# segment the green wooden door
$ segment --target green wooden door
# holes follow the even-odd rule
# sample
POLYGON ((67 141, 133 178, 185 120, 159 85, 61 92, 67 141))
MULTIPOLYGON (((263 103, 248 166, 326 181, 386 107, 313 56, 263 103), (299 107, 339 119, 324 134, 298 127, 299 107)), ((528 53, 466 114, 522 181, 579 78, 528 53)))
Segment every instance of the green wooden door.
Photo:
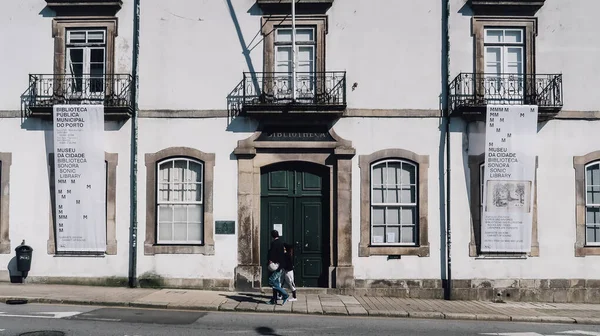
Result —
POLYGON ((328 219, 329 213, 328 204, 329 194, 328 190, 329 182, 327 170, 315 165, 295 162, 273 166, 263 170, 261 177, 261 261, 263 265, 263 285, 267 284, 268 271, 266 267, 266 257, 271 241, 270 234, 271 230, 276 229, 280 232, 282 240, 286 243, 294 245, 294 271, 296 286, 301 287, 327 287, 328 282, 327 271, 329 264, 329 232, 328 219))

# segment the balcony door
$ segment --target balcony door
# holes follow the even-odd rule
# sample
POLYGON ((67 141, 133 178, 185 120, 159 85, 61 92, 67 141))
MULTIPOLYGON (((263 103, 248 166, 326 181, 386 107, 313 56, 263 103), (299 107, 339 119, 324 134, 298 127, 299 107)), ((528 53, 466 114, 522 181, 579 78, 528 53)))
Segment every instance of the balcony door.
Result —
POLYGON ((523 104, 524 100, 525 79, 524 72, 524 50, 523 29, 486 28, 484 45, 485 53, 485 71, 483 81, 483 87, 485 99, 488 104, 523 104))
POLYGON ((69 99, 78 100, 81 102, 103 100, 106 86, 105 80, 106 58, 106 31, 97 29, 83 30, 68 30, 67 35, 65 71, 64 78, 60 82, 64 88, 61 91, 65 93, 69 99))
POLYGON ((295 87, 298 101, 310 102, 314 99, 316 84, 315 67, 316 53, 315 28, 303 27, 301 28, 296 28, 297 73, 295 86, 292 85, 292 49, 292 28, 277 28, 275 42, 275 74, 273 80, 273 93, 276 99, 281 100, 291 100, 293 96, 293 88, 295 87))

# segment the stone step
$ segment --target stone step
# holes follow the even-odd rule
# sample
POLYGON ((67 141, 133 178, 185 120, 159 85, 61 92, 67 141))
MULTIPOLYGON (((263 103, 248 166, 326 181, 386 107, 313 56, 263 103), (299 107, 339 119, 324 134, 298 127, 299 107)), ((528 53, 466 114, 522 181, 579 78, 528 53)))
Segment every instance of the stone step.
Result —
MULTIPOLYGON (((303 287, 301 288, 297 288, 297 293, 306 295, 307 294, 328 294, 328 288, 323 288, 307 287, 303 287)), ((267 293, 271 291, 271 287, 262 287, 261 290, 263 293, 267 293)), ((287 292, 289 289, 285 288, 287 292)))

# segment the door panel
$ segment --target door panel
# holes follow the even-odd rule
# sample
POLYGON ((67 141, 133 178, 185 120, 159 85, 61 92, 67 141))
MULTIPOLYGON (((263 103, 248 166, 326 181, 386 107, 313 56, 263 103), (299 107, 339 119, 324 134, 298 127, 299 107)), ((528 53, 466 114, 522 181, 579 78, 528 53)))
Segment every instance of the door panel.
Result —
POLYGON ((295 267, 295 275, 297 274, 297 285, 303 287, 319 287, 321 282, 321 277, 327 275, 323 268, 324 262, 321 257, 326 254, 323 250, 323 202, 321 198, 313 197, 297 198, 295 209, 297 210, 294 222, 295 226, 294 238, 296 239, 295 252, 296 265, 301 265, 301 267, 295 267))
MULTIPOLYGON (((314 165, 306 165, 301 162, 273 167, 263 172, 261 176, 261 262, 266 265, 266 256, 271 242, 270 233, 274 228, 276 224, 281 224, 283 242, 294 245, 294 264, 295 282, 298 287, 327 287, 328 282, 327 271, 329 264, 329 229, 328 224, 329 208, 329 195, 328 191, 329 181, 327 169, 317 170, 314 165)), ((266 285, 268 276, 267 266, 263 264, 263 284, 266 285)))

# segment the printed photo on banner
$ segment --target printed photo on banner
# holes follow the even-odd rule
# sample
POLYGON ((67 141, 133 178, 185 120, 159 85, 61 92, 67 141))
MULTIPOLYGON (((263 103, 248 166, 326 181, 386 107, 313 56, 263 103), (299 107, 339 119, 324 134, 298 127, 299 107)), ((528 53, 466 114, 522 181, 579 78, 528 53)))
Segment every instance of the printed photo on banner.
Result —
POLYGON ((531 212, 531 206, 530 202, 532 181, 518 181, 496 180, 488 180, 486 188, 487 192, 487 203, 485 209, 486 212, 491 212, 495 213, 502 212, 527 213, 531 212))

